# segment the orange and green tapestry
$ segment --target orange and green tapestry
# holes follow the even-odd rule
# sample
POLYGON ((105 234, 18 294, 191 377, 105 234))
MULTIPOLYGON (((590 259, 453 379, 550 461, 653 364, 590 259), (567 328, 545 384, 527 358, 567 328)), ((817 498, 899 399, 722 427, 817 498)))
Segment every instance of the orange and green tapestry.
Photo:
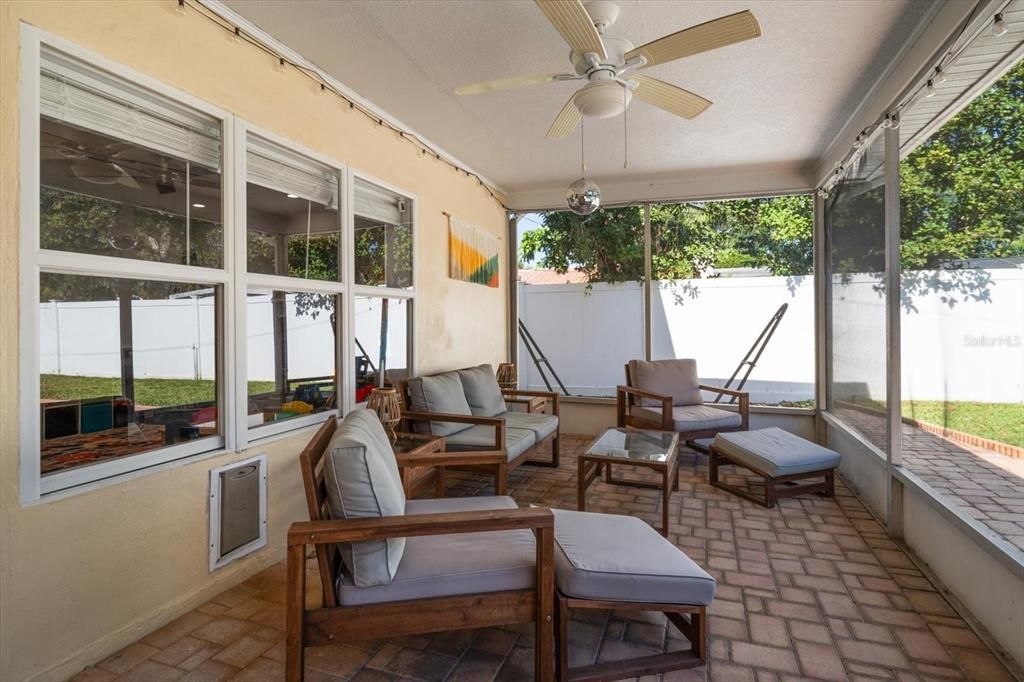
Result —
POLYGON ((456 219, 452 219, 449 228, 450 277, 457 280, 482 284, 496 289, 499 284, 499 257, 500 241, 496 236, 486 231, 456 219))

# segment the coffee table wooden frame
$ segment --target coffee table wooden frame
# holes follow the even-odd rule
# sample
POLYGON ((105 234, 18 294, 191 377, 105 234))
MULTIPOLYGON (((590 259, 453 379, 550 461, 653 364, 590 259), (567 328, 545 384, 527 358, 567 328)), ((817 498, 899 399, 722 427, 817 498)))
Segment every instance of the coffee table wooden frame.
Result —
MULTIPOLYGON (((673 432, 666 460, 660 462, 654 461, 634 460, 604 455, 591 455, 585 452, 578 455, 577 491, 577 507, 579 511, 586 511, 586 491, 603 471, 605 482, 611 484, 662 490, 662 526, 660 531, 663 536, 667 536, 669 525, 669 503, 671 492, 678 490, 679 484, 678 459, 679 434, 673 432), (660 473, 661 482, 632 481, 614 477, 611 470, 613 465, 645 467, 660 473)), ((627 432, 664 434, 669 432, 626 428, 627 432)), ((595 443, 609 431, 616 431, 621 429, 608 429, 593 442, 595 443)))
POLYGON ((642 603, 581 599, 566 596, 559 591, 555 601, 555 622, 556 679, 562 682, 590 682, 616 680, 702 666, 706 664, 707 654, 707 624, 706 607, 689 605, 652 603, 642 603), (662 611, 670 622, 692 644, 689 650, 650 655, 626 660, 569 668, 568 661, 568 637, 569 615, 571 609, 594 609, 620 611, 662 611))
POLYGON ((739 462, 731 458, 724 452, 712 444, 709 451, 709 483, 713 486, 770 509, 775 506, 779 498, 795 496, 807 493, 820 493, 827 497, 835 497, 835 470, 832 468, 774 477, 745 463, 739 462), (765 493, 764 498, 758 497, 747 490, 721 481, 719 475, 719 468, 724 462, 750 471, 764 479, 765 493), (779 487, 779 483, 787 483, 816 478, 823 479, 806 483, 779 487))

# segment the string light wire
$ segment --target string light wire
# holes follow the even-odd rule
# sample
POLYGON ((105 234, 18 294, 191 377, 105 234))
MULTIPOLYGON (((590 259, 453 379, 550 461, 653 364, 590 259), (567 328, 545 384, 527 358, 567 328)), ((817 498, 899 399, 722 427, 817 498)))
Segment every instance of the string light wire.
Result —
POLYGON ((197 16, 204 18, 228 33, 230 38, 236 42, 244 42, 262 51, 276 60, 279 68, 287 69, 288 67, 313 81, 324 95, 330 92, 344 101, 348 106, 349 111, 357 111, 375 124, 389 129, 402 139, 417 147, 421 152, 430 154, 437 160, 449 166, 457 173, 462 172, 469 178, 474 178, 490 197, 506 211, 510 210, 495 190, 476 173, 467 169, 443 155, 416 134, 402 129, 381 117, 339 90, 321 76, 318 71, 305 65, 294 61, 279 53, 270 46, 236 26, 206 6, 191 0, 177 0, 176 10, 182 14, 192 9, 197 16))

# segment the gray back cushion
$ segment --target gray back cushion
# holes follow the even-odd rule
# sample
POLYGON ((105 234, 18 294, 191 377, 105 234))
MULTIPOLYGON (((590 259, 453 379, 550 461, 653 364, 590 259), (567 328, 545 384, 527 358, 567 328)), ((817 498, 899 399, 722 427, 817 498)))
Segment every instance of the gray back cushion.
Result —
MULTIPOLYGON (((457 371, 451 371, 436 375, 419 377, 407 381, 407 387, 412 411, 436 412, 471 416, 473 414, 467 401, 462 382, 457 371)), ((432 421, 429 429, 434 436, 446 436, 466 430, 474 425, 465 423, 432 421)))
POLYGON ((460 370, 458 373, 461 380, 466 398, 473 415, 478 416, 492 417, 507 412, 507 407, 493 368, 490 364, 483 364, 476 367, 460 370))
MULTIPOLYGON (((643 390, 673 397, 673 406, 698 405, 703 403, 699 385, 695 359, 670 359, 666 360, 649 361, 631 360, 629 364, 632 386, 643 390)), ((648 399, 642 399, 640 404, 648 406, 660 406, 659 402, 648 399)))
MULTIPOLYGON (((325 485, 332 518, 339 519, 371 518, 404 515, 406 500, 399 471, 388 437, 376 415, 372 411, 360 409, 349 413, 338 426, 328 445, 324 465, 325 485)), ((342 560, 355 585, 362 587, 390 583, 398 568, 405 546, 405 537, 339 544, 342 560)))

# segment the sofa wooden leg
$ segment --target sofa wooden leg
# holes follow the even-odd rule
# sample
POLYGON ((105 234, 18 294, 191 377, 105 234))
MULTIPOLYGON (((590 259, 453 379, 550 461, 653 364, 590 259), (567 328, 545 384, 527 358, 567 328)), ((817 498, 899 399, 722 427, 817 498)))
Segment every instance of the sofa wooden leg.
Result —
POLYGON ((508 468, 507 464, 498 464, 496 466, 495 483, 496 495, 500 496, 504 496, 508 494, 508 468))
POLYGON ((552 465, 554 468, 558 468, 560 464, 560 435, 556 435, 552 442, 552 465))
POLYGON ((568 655, 569 642, 568 637, 568 631, 569 611, 564 597, 558 595, 555 606, 556 628, 555 636, 556 640, 556 679, 560 682, 568 682, 569 678, 568 655))
POLYGON ((554 603, 556 598, 555 590, 553 561, 554 533, 553 526, 536 530, 537 550, 537 605, 535 639, 535 680, 550 682, 554 679, 554 652, 555 642, 554 623, 556 607, 554 603))
POLYGON ((300 682, 304 675, 304 617, 305 595, 305 545, 298 544, 288 546, 286 567, 288 592, 286 620, 286 657, 285 674, 287 682, 300 682))

